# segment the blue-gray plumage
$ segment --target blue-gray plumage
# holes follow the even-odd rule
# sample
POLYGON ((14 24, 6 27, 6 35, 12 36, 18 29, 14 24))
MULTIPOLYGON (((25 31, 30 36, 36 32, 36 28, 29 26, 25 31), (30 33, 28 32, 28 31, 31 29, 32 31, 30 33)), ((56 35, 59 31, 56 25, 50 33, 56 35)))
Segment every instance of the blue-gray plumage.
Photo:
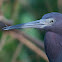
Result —
POLYGON ((23 24, 21 24, 13 26, 4 27, 3 30, 17 29, 24 28, 41 28, 41 30, 45 30, 46 32, 44 44, 45 46, 45 50, 49 60, 49 62, 62 62, 62 14, 61 13, 53 12, 51 13, 45 14, 42 18, 42 19, 35 21, 23 24))

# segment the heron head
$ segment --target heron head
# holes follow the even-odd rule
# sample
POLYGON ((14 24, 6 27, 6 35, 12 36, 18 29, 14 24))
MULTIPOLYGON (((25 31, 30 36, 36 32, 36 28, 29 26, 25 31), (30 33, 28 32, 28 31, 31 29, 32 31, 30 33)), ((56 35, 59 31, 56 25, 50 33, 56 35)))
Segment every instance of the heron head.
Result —
POLYGON ((42 18, 42 19, 30 22, 22 24, 15 25, 13 26, 8 26, 1 29, 5 30, 18 29, 25 28, 38 28, 48 31, 56 32, 57 33, 61 33, 62 29, 62 14, 56 12, 52 12, 52 13, 45 14, 42 18))

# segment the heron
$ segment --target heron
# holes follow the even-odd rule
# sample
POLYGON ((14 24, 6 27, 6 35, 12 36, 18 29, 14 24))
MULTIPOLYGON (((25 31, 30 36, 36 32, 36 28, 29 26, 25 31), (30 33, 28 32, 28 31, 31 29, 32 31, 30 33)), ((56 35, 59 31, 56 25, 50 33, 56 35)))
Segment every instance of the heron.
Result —
POLYGON ((41 30, 45 30, 46 32, 44 39, 44 43, 45 49, 46 54, 49 60, 49 62, 62 62, 62 14, 57 12, 50 12, 52 13, 48 13, 43 16, 42 19, 30 22, 22 24, 15 25, 13 26, 8 26, 1 29, 6 30, 17 29, 26 28, 40 28, 41 30))

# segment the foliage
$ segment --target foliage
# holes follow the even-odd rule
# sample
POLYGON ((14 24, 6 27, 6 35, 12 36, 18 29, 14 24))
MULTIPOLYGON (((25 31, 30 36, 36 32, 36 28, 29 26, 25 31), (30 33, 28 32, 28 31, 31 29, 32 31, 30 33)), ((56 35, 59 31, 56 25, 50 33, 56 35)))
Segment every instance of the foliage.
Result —
MULTIPOLYGON (((28 22, 34 21, 38 19, 41 19, 43 15, 49 12, 53 12, 54 11, 58 12, 59 10, 58 9, 57 0, 3 0, 2 11, 3 11, 3 15, 9 20, 10 19, 14 21, 13 25, 14 23, 14 25, 28 22)), ((34 52, 26 46, 25 45, 21 43, 23 45, 19 47, 17 46, 20 44, 19 40, 13 38, 9 35, 6 35, 5 33, 5 38, 2 32, 0 32, 0 39, 2 39, 3 37, 4 45, 2 46, 0 45, 1 46, 0 49, 1 47, 0 54, 0 62, 16 62, 14 61, 19 62, 46 62, 46 60, 45 60, 39 56, 34 52), (15 51, 16 53, 17 47, 20 48, 18 55, 16 56, 15 51), (16 57, 16 60, 14 58, 14 53, 16 57)), ((20 31, 22 31, 26 33, 28 35, 34 38, 39 39, 42 41, 44 38, 44 34, 46 33, 38 29, 25 29, 21 30, 20 28, 20 31)), ((1 43, 2 41, 3 40, 0 41, 1 43)))

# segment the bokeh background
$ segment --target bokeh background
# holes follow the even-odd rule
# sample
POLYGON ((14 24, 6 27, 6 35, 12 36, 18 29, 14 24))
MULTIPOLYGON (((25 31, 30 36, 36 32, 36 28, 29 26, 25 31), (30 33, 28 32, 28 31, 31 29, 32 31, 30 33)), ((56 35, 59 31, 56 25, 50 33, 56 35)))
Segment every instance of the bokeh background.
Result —
MULTIPOLYGON (((47 56, 46 56, 44 48, 44 38, 45 32, 40 30, 41 29, 36 29, 31 28, 27 29, 21 29, 17 30, 5 31, 1 31, 0 29, 0 62, 48 62, 47 56)), ((62 0, 0 0, 0 21, 1 21, 8 25, 13 25, 20 24, 33 21, 40 19, 41 19, 44 14, 52 12, 60 12, 61 14, 62 10, 62 0)))

